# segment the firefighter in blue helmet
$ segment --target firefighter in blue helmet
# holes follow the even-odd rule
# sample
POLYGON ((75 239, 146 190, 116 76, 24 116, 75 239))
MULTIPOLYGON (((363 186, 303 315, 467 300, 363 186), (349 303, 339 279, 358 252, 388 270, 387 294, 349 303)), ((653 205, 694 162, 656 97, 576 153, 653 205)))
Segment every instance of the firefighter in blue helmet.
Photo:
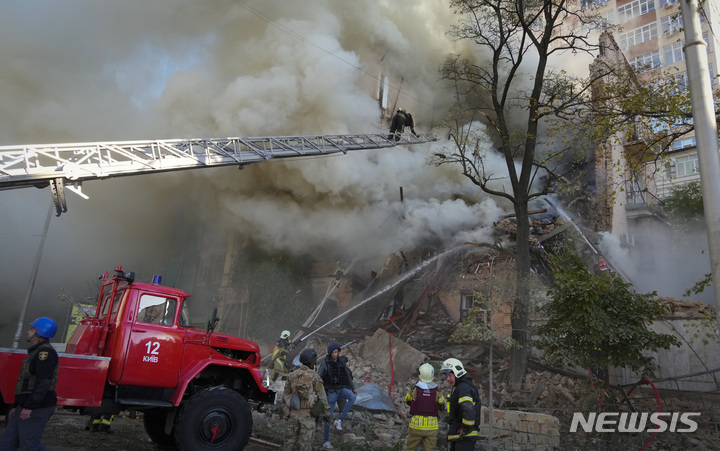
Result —
POLYGON ((463 365, 458 359, 451 358, 444 361, 440 371, 453 388, 448 403, 448 418, 449 426, 447 439, 451 446, 451 451, 468 451, 473 450, 478 439, 478 431, 480 419, 481 406, 479 394, 463 365))
POLYGON ((19 448, 23 450, 47 450, 40 442, 46 425, 56 408, 57 402, 56 386, 59 364, 57 353, 48 340, 56 335, 58 327, 55 321, 46 317, 40 317, 33 321, 27 333, 27 339, 31 344, 27 351, 28 355, 23 360, 16 387, 14 404, 7 416, 7 424, 3 433, 0 437, 0 450, 15 450, 19 448))

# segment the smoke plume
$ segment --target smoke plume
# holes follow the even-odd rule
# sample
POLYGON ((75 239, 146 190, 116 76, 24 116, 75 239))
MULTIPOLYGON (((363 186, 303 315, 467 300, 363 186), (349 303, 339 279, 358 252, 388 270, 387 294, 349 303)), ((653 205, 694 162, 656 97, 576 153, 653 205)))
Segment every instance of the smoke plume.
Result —
MULTIPOLYGON (((65 2, 18 2, 5 6, 0 36, 4 64, 0 68, 0 141, 1 145, 178 138, 312 134, 387 133, 376 97, 382 73, 391 81, 385 87, 388 108, 403 106, 412 111, 420 131, 430 131, 451 99, 439 82, 438 67, 453 46, 444 34, 454 19, 446 3, 421 0, 336 2, 332 1, 292 2, 265 0, 202 2, 165 0, 149 3, 137 0, 109 3, 72 0, 65 2)), ((459 175, 456 169, 428 166, 425 159, 437 144, 353 153, 343 156, 269 162, 243 169, 219 168, 88 182, 82 187, 89 201, 68 193, 69 213, 51 219, 25 324, 41 314, 63 318, 69 307, 56 299, 63 289, 78 298, 93 294, 98 274, 120 265, 144 275, 161 272, 169 256, 191 247, 183 238, 200 235, 209 242, 222 242, 229 233, 241 233, 272 249, 358 260, 366 268, 376 267, 390 253, 429 239, 453 244, 461 233, 479 240, 502 210, 459 175)), ((0 326, 2 344, 14 333, 51 199, 49 190, 26 189, 0 191, 2 258, 0 262, 4 319, 0 326)))

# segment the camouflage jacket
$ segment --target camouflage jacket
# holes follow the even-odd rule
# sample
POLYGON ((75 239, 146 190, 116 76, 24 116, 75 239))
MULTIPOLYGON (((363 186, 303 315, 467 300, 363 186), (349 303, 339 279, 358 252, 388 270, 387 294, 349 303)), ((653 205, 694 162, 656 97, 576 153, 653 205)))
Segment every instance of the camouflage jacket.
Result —
MULTIPOLYGON (((286 382, 283 395, 283 400, 291 400, 297 391, 299 398, 299 409, 310 409, 317 402, 322 402, 323 410, 326 416, 329 412, 329 405, 322 380, 316 372, 305 365, 301 365, 290 373, 286 382)), ((292 404, 291 409, 295 410, 292 404)))

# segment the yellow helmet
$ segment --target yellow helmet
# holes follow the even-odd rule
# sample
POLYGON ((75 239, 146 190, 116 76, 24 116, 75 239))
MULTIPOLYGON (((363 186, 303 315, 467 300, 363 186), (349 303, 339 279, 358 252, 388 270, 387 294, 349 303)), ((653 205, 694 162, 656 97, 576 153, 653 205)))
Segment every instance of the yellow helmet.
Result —
POLYGON ((290 337, 290 331, 286 330, 285 330, 280 334, 280 338, 282 339, 286 339, 290 337))
POLYGON ((449 358, 443 362, 441 368, 440 373, 446 373, 453 372, 456 378, 462 377, 467 373, 462 363, 457 359, 453 358, 449 358))
POLYGON ((423 382, 429 383, 433 381, 435 372, 433 366, 428 363, 423 363, 419 368, 419 379, 423 382))

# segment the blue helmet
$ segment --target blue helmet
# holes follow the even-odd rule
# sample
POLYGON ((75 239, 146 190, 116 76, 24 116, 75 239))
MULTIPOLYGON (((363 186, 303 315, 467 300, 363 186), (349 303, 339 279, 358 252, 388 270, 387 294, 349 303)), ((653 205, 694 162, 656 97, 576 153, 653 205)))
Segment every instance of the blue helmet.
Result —
POLYGON ((53 338, 56 333, 58 328, 57 323, 53 320, 49 318, 45 317, 41 317, 34 320, 31 324, 31 326, 35 327, 37 335, 38 335, 44 338, 53 338))

